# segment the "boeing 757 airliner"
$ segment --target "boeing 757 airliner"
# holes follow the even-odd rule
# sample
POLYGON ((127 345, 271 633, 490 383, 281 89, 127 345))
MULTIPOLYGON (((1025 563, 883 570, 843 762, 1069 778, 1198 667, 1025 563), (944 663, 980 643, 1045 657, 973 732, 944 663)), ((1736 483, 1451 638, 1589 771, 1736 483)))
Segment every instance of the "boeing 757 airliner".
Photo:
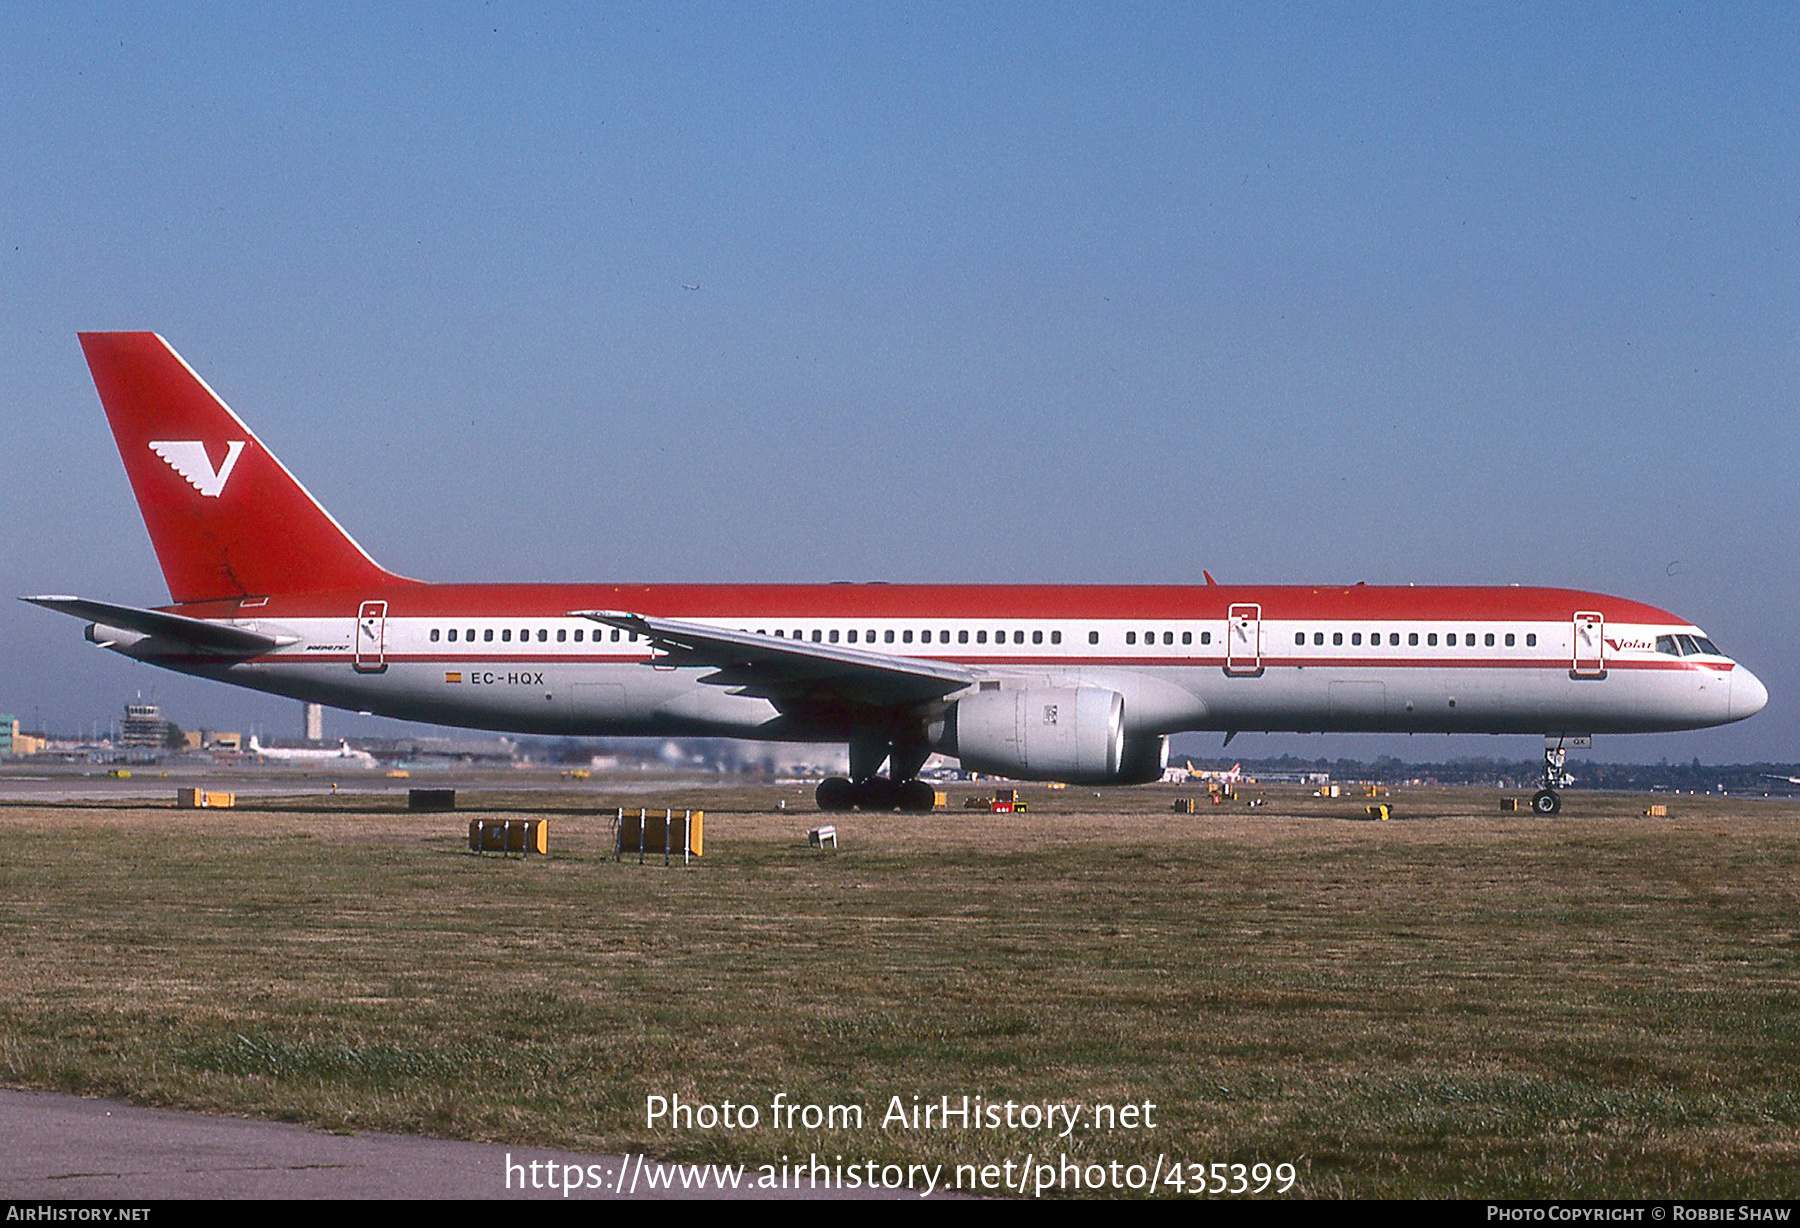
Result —
POLYGON ((916 775, 932 752, 958 757, 966 768, 1009 777, 1101 785, 1152 782, 1163 774, 1172 732, 1358 731, 1546 734, 1546 774, 1533 808, 1558 811, 1562 737, 1704 728, 1744 719, 1766 706, 1766 688, 1689 621, 1646 604, 1590 592, 1526 587, 1227 586, 852 585, 434 584, 401 577, 376 564, 167 343, 155 333, 88 333, 80 339, 170 592, 171 605, 148 608, 61 595, 24 599, 87 620, 90 641, 148 664, 295 698, 406 719, 530 734, 720 736, 849 744, 850 772, 817 787, 821 809, 929 809, 933 793, 916 775))

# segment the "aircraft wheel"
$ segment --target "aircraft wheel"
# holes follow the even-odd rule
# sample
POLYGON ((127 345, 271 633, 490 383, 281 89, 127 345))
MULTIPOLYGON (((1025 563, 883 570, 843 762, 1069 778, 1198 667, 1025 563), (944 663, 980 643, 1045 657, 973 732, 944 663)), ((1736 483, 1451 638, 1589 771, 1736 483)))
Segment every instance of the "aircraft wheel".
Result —
POLYGON ((915 779, 903 783, 900 787, 900 809, 905 812, 914 813, 925 813, 935 809, 935 791, 928 783, 915 779))
POLYGON ((1559 813, 1561 804, 1559 795, 1550 789, 1543 789, 1535 793, 1532 799, 1532 808, 1535 813, 1542 815, 1553 815, 1559 813))
POLYGON ((848 811, 852 809, 857 800, 857 788, 849 779, 842 777, 828 777, 820 783, 815 792, 815 801, 820 811, 848 811))
POLYGON ((899 804, 900 796, 899 790, 888 778, 877 776, 869 779, 856 786, 857 792, 857 805, 866 812, 892 811, 899 804))

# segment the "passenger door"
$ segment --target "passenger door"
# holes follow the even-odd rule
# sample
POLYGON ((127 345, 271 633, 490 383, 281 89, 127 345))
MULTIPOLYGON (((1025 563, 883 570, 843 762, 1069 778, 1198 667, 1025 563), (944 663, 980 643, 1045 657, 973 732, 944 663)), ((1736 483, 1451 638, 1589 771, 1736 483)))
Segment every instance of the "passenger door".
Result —
POLYGON ((1259 604, 1240 604, 1229 606, 1225 671, 1230 676, 1256 676, 1262 672, 1260 649, 1260 631, 1261 613, 1259 604))
POLYGON ((385 623, 388 602, 364 601, 359 608, 353 654, 353 668, 360 673, 380 673, 386 671, 385 652, 385 623))

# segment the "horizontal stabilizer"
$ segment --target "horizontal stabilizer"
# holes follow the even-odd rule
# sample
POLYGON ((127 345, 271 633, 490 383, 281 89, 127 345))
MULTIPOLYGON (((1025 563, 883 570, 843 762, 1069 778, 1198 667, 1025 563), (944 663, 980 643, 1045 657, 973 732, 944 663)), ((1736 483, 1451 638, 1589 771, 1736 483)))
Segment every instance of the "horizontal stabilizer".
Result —
POLYGON ((42 607, 110 627, 136 632, 211 653, 236 656, 256 655, 298 641, 294 636, 274 636, 229 625, 151 609, 121 605, 67 596, 28 596, 20 599, 42 607))

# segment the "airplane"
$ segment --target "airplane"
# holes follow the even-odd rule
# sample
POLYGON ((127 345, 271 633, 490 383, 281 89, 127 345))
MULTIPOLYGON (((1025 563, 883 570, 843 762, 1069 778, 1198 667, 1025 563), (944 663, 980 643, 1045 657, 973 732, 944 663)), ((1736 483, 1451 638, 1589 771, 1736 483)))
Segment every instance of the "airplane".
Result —
POLYGON ((346 740, 341 740, 338 749, 302 748, 289 749, 260 746, 257 736, 252 734, 247 749, 249 753, 270 761, 365 769, 373 769, 379 766, 374 756, 366 751, 350 748, 346 740))
POLYGON ((1242 783, 1244 779, 1241 761, 1236 763, 1229 769, 1219 770, 1196 768, 1189 759, 1186 765, 1190 779, 1232 784, 1242 783))
POLYGON ((965 769, 1018 779, 1121 786, 1160 779, 1172 733, 1190 731, 1363 732, 1542 734, 1546 740, 1543 782, 1531 804, 1541 815, 1559 812, 1564 741, 1597 734, 1699 729, 1749 718, 1768 703, 1765 686, 1686 619, 1640 602, 1591 592, 1539 587, 1226 586, 1102 586, 871 584, 443 584, 408 579, 377 564, 158 334, 146 332, 81 333, 81 343, 170 593, 171 604, 150 608, 62 595, 22 599, 88 621, 88 640, 142 663, 294 698, 404 719, 511 732, 562 735, 715 736, 848 744, 850 773, 820 782, 814 798, 822 810, 930 810, 933 790, 917 774, 934 751, 959 759, 965 769))

